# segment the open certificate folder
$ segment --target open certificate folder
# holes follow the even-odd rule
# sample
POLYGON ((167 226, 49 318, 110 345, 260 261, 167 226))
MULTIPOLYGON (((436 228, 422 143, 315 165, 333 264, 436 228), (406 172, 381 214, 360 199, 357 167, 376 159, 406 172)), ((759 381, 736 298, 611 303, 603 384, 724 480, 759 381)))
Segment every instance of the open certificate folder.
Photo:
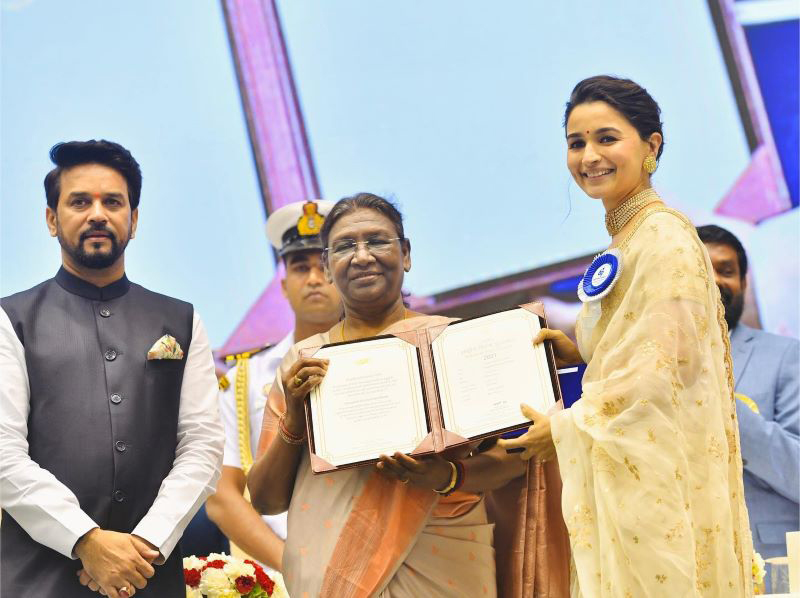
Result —
POLYGON ((473 441, 526 427, 531 423, 521 415, 519 404, 525 402, 541 412, 547 412, 560 397, 554 359, 548 342, 535 346, 531 343, 545 323, 543 306, 539 303, 532 303, 491 315, 363 340, 332 344, 304 350, 302 354, 330 360, 327 373, 321 384, 312 391, 306 410, 313 471, 319 473, 374 462, 381 455, 398 451, 416 456, 430 454, 473 441))

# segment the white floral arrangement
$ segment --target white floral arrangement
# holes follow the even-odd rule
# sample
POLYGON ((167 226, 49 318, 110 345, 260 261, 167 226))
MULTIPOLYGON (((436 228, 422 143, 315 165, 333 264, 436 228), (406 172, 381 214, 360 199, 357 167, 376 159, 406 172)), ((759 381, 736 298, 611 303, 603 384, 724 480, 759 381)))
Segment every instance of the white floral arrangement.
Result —
POLYGON ((223 553, 212 553, 205 557, 188 556, 183 559, 183 569, 186 588, 186 598, 289 598, 279 576, 273 577, 267 574, 261 565, 249 559, 242 560, 223 553))

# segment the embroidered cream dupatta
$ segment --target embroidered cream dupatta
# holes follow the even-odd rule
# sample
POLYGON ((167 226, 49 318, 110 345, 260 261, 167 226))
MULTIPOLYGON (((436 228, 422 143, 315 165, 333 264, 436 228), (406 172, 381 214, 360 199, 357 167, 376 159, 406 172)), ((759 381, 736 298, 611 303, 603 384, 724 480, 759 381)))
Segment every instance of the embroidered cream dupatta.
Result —
POLYGON ((584 306, 577 324, 579 347, 588 365, 584 378, 582 399, 571 408, 555 415, 550 419, 563 481, 562 508, 569 532, 574 562, 572 595, 576 597, 736 597, 752 595, 751 569, 752 545, 743 494, 742 473, 727 330, 709 258, 691 223, 677 211, 655 207, 642 216, 621 247, 623 268, 619 282, 602 302, 602 314, 592 322, 592 310, 584 306))
MULTIPOLYGON (((373 467, 363 467, 322 475, 312 475, 306 450, 298 467, 289 513, 288 533, 283 562, 284 579, 292 597, 317 596, 343 598, 379 597, 388 598, 498 596, 493 525, 489 521, 482 495, 459 492, 441 499, 434 492, 383 478, 373 467)), ((499 595, 511 598, 562 598, 567 592, 568 551, 566 533, 559 514, 557 469, 551 469, 547 480, 541 464, 531 464, 527 478, 519 478, 495 495, 492 503, 505 517, 500 523, 503 560, 498 565, 502 586, 499 595), (557 493, 547 493, 548 478, 557 493), (548 513, 555 523, 547 525, 548 513)), ((285 357, 273 384, 265 411, 259 450, 261 456, 277 435, 277 420, 286 408, 281 385, 281 374, 293 364, 302 348, 331 342, 331 331, 300 342, 285 357)), ((413 329, 448 322, 448 318, 428 316, 411 318, 395 324, 387 332, 413 329)))

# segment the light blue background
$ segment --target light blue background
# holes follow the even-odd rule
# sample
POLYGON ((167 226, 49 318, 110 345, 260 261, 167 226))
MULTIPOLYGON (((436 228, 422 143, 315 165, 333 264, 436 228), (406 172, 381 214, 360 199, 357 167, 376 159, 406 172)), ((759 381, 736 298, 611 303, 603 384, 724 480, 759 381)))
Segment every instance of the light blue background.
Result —
POLYGON ((46 231, 43 177, 52 166, 47 153, 57 140, 106 138, 126 145, 140 164, 144 175, 138 233, 126 252, 127 273, 132 280, 154 290, 191 301, 204 320, 214 347, 221 344, 272 277, 273 259, 263 228, 264 214, 221 6, 216 0, 110 2, 102 0, 19 0, 2 2, 2 147, 0 187, 0 292, 4 295, 28 288, 53 275, 60 264, 60 247, 46 231))
POLYGON ((584 77, 599 74, 626 76, 644 85, 661 105, 666 137, 665 153, 654 183, 670 203, 703 222, 749 162, 749 153, 711 18, 705 1, 635 2, 628 0, 551 2, 455 0, 384 2, 360 0, 279 0, 280 11, 322 189, 330 199, 362 190, 395 196, 403 208, 416 257, 407 285, 416 294, 427 294, 599 251, 607 242, 601 203, 585 196, 572 181, 565 167, 566 146, 562 124, 564 105, 574 85, 584 77))
MULTIPOLYGON (((364 189, 396 198, 405 212, 415 260, 407 285, 414 294, 423 295, 597 251, 607 242, 600 203, 582 195, 566 172, 562 120, 564 103, 577 80, 599 72, 628 76, 646 86, 662 106, 667 146, 655 182, 668 201, 699 222, 715 220, 710 212, 746 166, 749 155, 706 3, 693 0, 643 3, 615 0, 604 3, 452 0, 402 2, 281 0, 279 6, 323 195, 332 200, 364 189)), ((3 0, 0 213, 0 290, 4 295, 29 287, 53 275, 59 264, 59 246, 45 231, 42 180, 50 165, 46 152, 55 141, 106 137, 126 145, 141 163, 144 175, 139 233, 126 254, 129 277, 150 288, 192 301, 206 322, 214 346, 220 346, 273 275, 272 253, 263 233, 263 211, 220 3, 215 0, 140 0, 136 2, 3 0)), ((746 240, 752 227, 734 222, 731 227, 746 240)))

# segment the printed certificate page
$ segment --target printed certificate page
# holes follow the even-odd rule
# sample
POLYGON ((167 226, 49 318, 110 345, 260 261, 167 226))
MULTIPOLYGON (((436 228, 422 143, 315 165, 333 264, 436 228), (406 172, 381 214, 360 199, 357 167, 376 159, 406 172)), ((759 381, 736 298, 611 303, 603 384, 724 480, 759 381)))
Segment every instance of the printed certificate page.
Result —
POLYGON ((335 466, 376 459, 382 454, 391 454, 396 451, 409 453, 415 449, 428 433, 417 351, 415 346, 395 337, 391 337, 321 348, 313 357, 331 360, 323 382, 311 392, 311 411, 315 454, 335 466))
POLYGON ((527 403, 538 411, 545 412, 556 402, 543 343, 533 347, 532 341, 541 329, 538 316, 520 308, 449 325, 433 342, 432 348, 444 423, 447 429, 464 437, 471 438, 528 422, 520 412, 520 403, 527 403))

